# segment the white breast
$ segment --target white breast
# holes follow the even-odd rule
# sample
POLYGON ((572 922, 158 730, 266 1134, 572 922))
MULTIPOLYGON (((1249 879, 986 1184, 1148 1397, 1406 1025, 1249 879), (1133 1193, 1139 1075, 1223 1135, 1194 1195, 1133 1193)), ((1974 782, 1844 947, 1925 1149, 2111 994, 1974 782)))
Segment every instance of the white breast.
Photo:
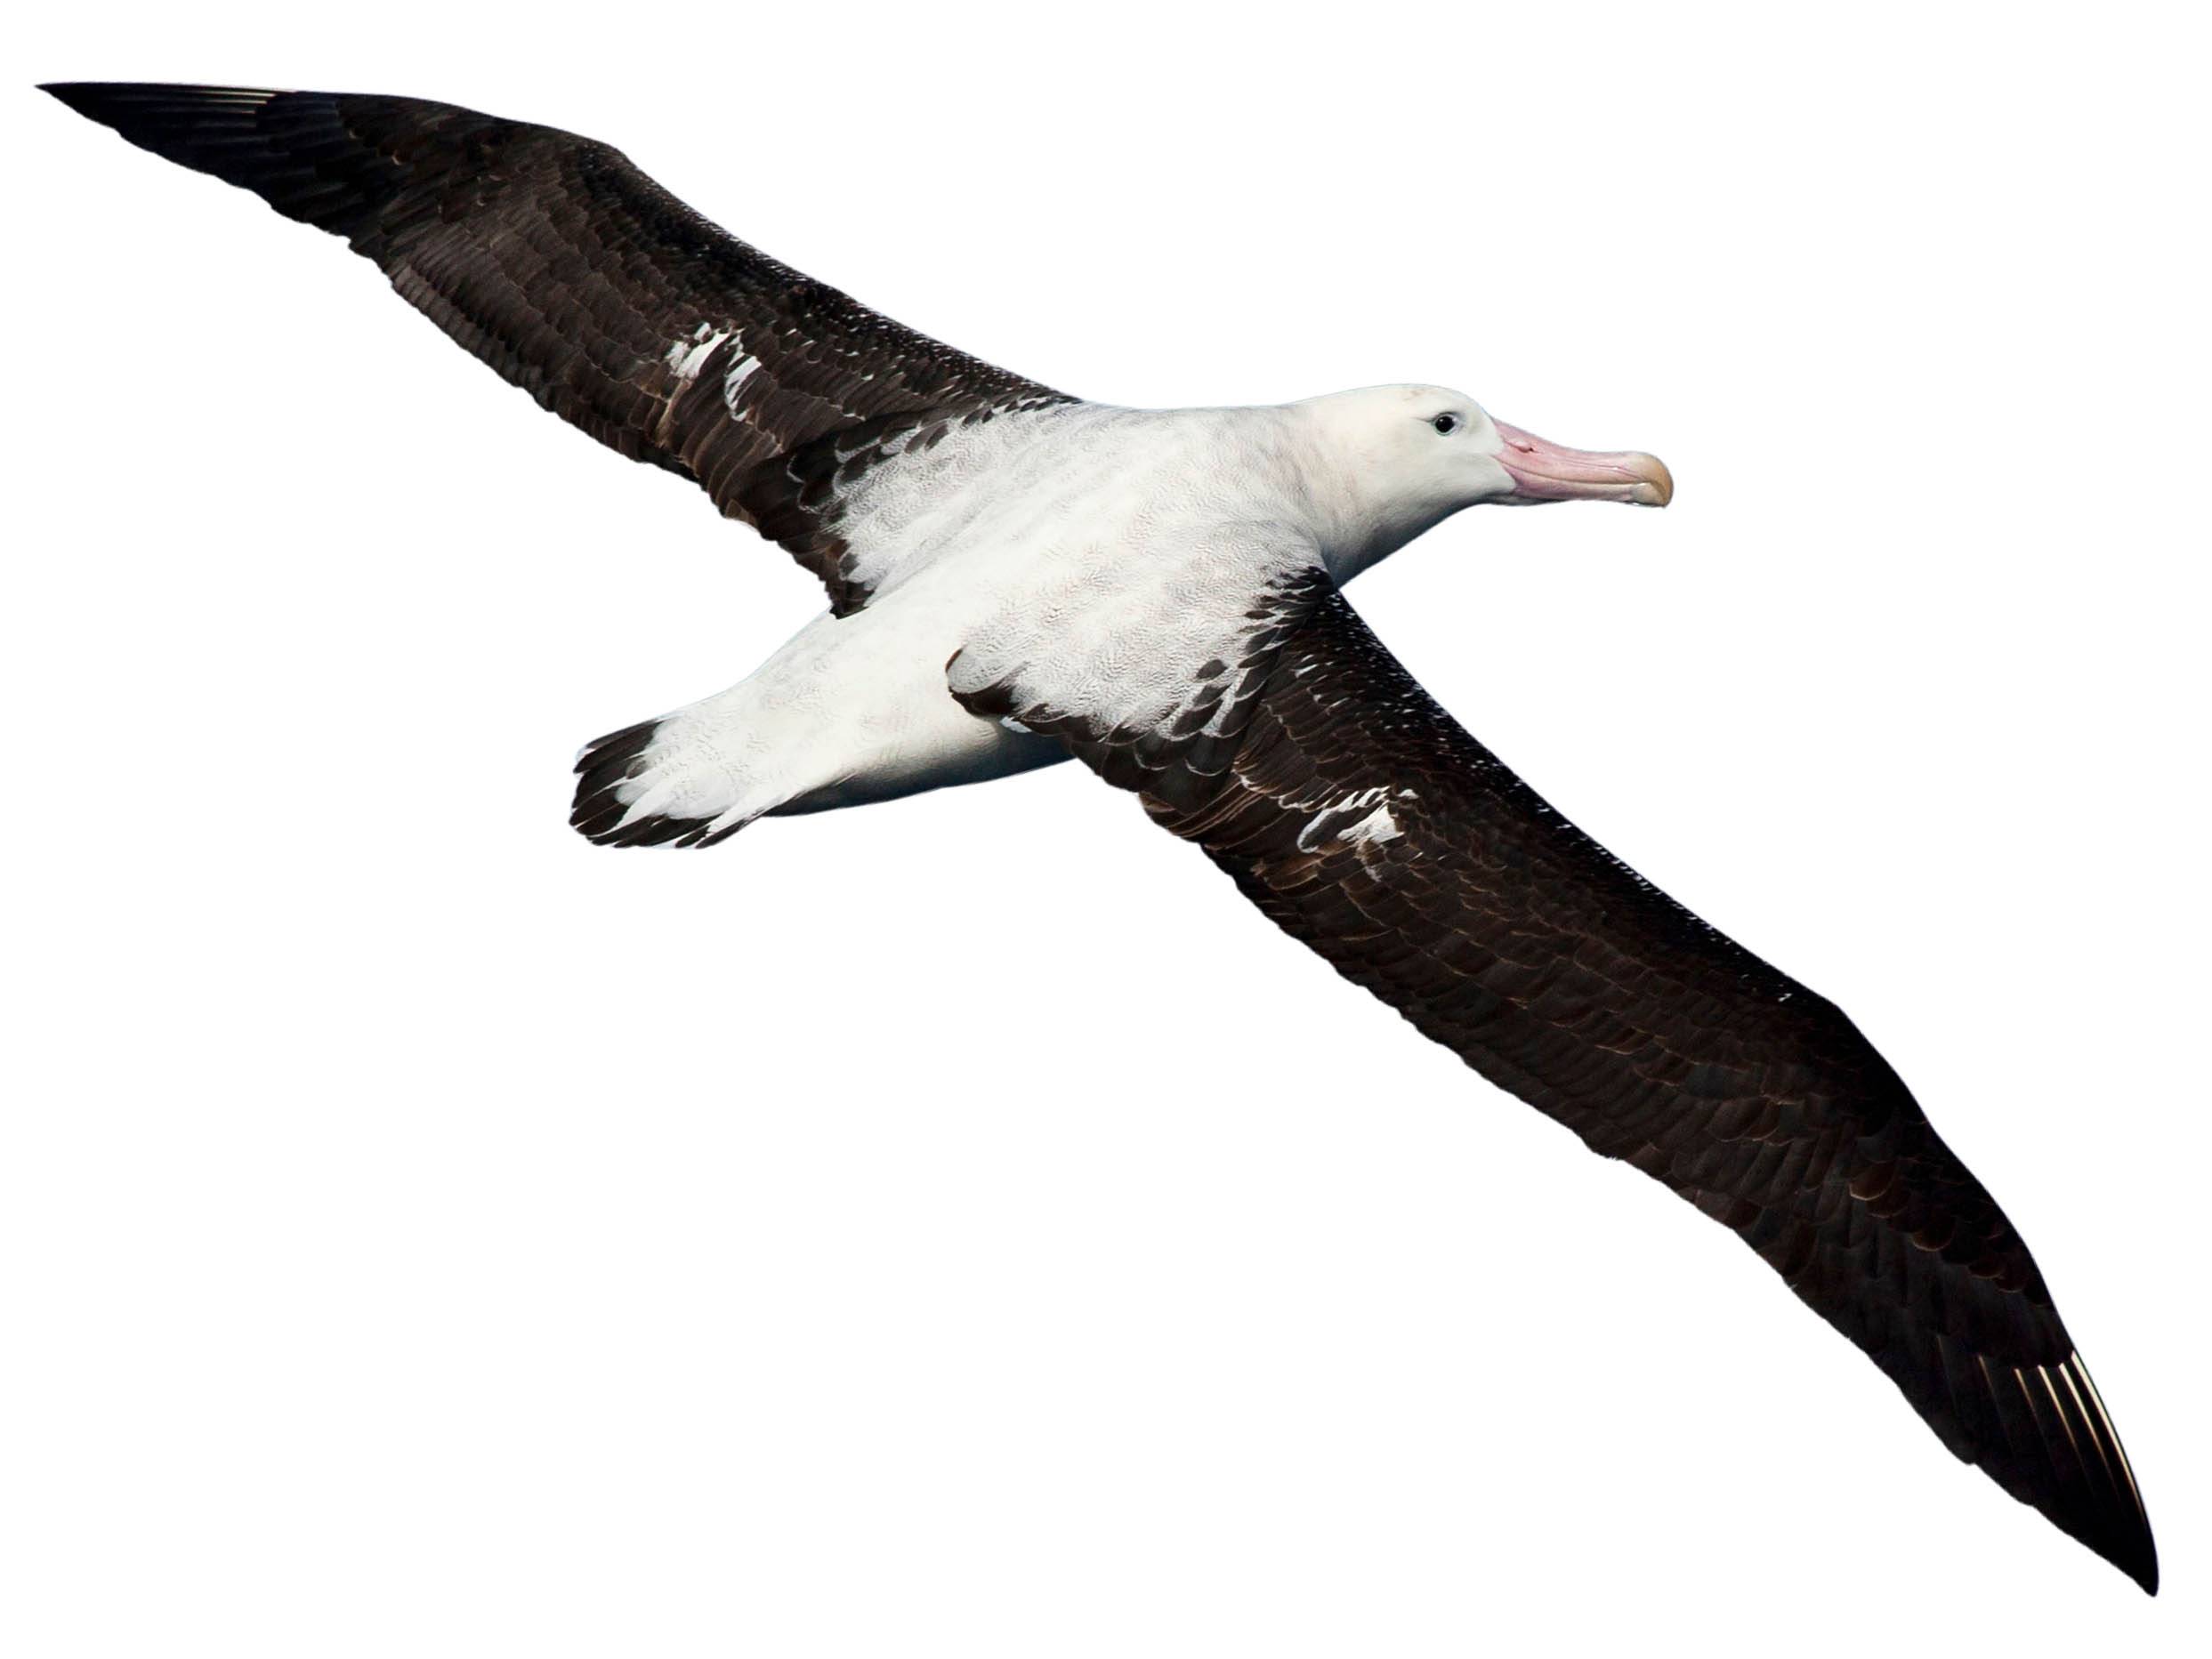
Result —
POLYGON ((868 608, 906 612, 946 648, 963 652, 963 678, 995 678, 1038 663, 1071 695, 1117 706, 1171 702, 1283 564, 1310 560, 1312 549, 1291 423, 1277 410, 1126 411, 1083 406, 989 423, 946 444, 934 470, 887 479, 858 505, 871 538, 895 525, 914 544, 868 608))

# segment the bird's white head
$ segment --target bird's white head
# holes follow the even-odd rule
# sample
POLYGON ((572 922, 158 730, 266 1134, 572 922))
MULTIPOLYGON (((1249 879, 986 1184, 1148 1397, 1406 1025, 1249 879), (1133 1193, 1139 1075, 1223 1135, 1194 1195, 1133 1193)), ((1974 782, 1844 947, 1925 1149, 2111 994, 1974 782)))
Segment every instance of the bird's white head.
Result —
POLYGON ((1331 563, 1346 565, 1340 576, 1372 563, 1454 512, 1483 503, 1523 504, 1586 498, 1664 507, 1674 494, 1671 475, 1656 457, 1642 452, 1595 452, 1568 448, 1496 420, 1465 394, 1431 385, 1392 385, 1338 393, 1290 406, 1315 437, 1320 455, 1319 479, 1336 523, 1331 563))

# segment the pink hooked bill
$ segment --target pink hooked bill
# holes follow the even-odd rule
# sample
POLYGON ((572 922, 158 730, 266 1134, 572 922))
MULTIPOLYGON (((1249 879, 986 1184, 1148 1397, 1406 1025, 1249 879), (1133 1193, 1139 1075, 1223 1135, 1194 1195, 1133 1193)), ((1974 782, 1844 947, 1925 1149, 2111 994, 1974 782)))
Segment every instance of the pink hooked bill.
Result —
POLYGON ((1662 507, 1670 501, 1675 488, 1669 471, 1657 457, 1642 452, 1589 452, 1555 444, 1501 421, 1494 423, 1505 443, 1496 457, 1514 481, 1514 490, 1502 500, 1510 503, 1538 503, 1574 499, 1594 499, 1662 507))

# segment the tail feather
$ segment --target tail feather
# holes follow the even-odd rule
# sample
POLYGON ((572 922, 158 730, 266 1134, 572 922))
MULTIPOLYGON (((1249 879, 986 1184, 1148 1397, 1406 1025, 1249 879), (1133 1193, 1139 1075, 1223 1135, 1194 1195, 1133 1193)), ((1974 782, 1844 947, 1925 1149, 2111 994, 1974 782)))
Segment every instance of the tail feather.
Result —
POLYGON ((692 753, 674 733, 664 738, 663 731, 682 717, 671 716, 642 722, 594 740, 582 750, 574 767, 578 777, 569 823, 597 845, 706 847, 727 839, 760 814, 734 798, 726 773, 719 780, 700 775, 692 753))

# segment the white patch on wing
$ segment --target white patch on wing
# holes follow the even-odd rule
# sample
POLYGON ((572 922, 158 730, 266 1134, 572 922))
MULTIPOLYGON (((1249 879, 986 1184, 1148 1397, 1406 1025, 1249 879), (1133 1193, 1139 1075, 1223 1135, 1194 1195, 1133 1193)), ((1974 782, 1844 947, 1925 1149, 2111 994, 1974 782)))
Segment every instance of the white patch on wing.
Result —
POLYGON ((1316 851, 1323 841, 1331 839, 1353 847, 1377 845, 1399 839, 1404 833, 1388 803, 1389 788, 1378 785, 1345 794, 1341 800, 1324 805, 1315 801, 1288 802, 1296 809, 1315 809, 1315 815, 1302 829, 1296 842, 1302 851, 1316 851))
POLYGON ((1351 826, 1337 833, 1336 840, 1355 846, 1384 842, 1399 838, 1403 834, 1387 805, 1378 805, 1368 815, 1351 826))
POLYGON ((736 414, 738 394, 742 385, 761 366, 757 358, 745 355, 725 373, 723 390, 724 405, 732 415, 736 414))
POLYGON ((690 341, 680 340, 670 345, 666 359, 670 366, 682 380, 688 382, 696 377, 706 359, 721 342, 732 337, 733 331, 714 329, 711 324, 701 323, 690 341))

